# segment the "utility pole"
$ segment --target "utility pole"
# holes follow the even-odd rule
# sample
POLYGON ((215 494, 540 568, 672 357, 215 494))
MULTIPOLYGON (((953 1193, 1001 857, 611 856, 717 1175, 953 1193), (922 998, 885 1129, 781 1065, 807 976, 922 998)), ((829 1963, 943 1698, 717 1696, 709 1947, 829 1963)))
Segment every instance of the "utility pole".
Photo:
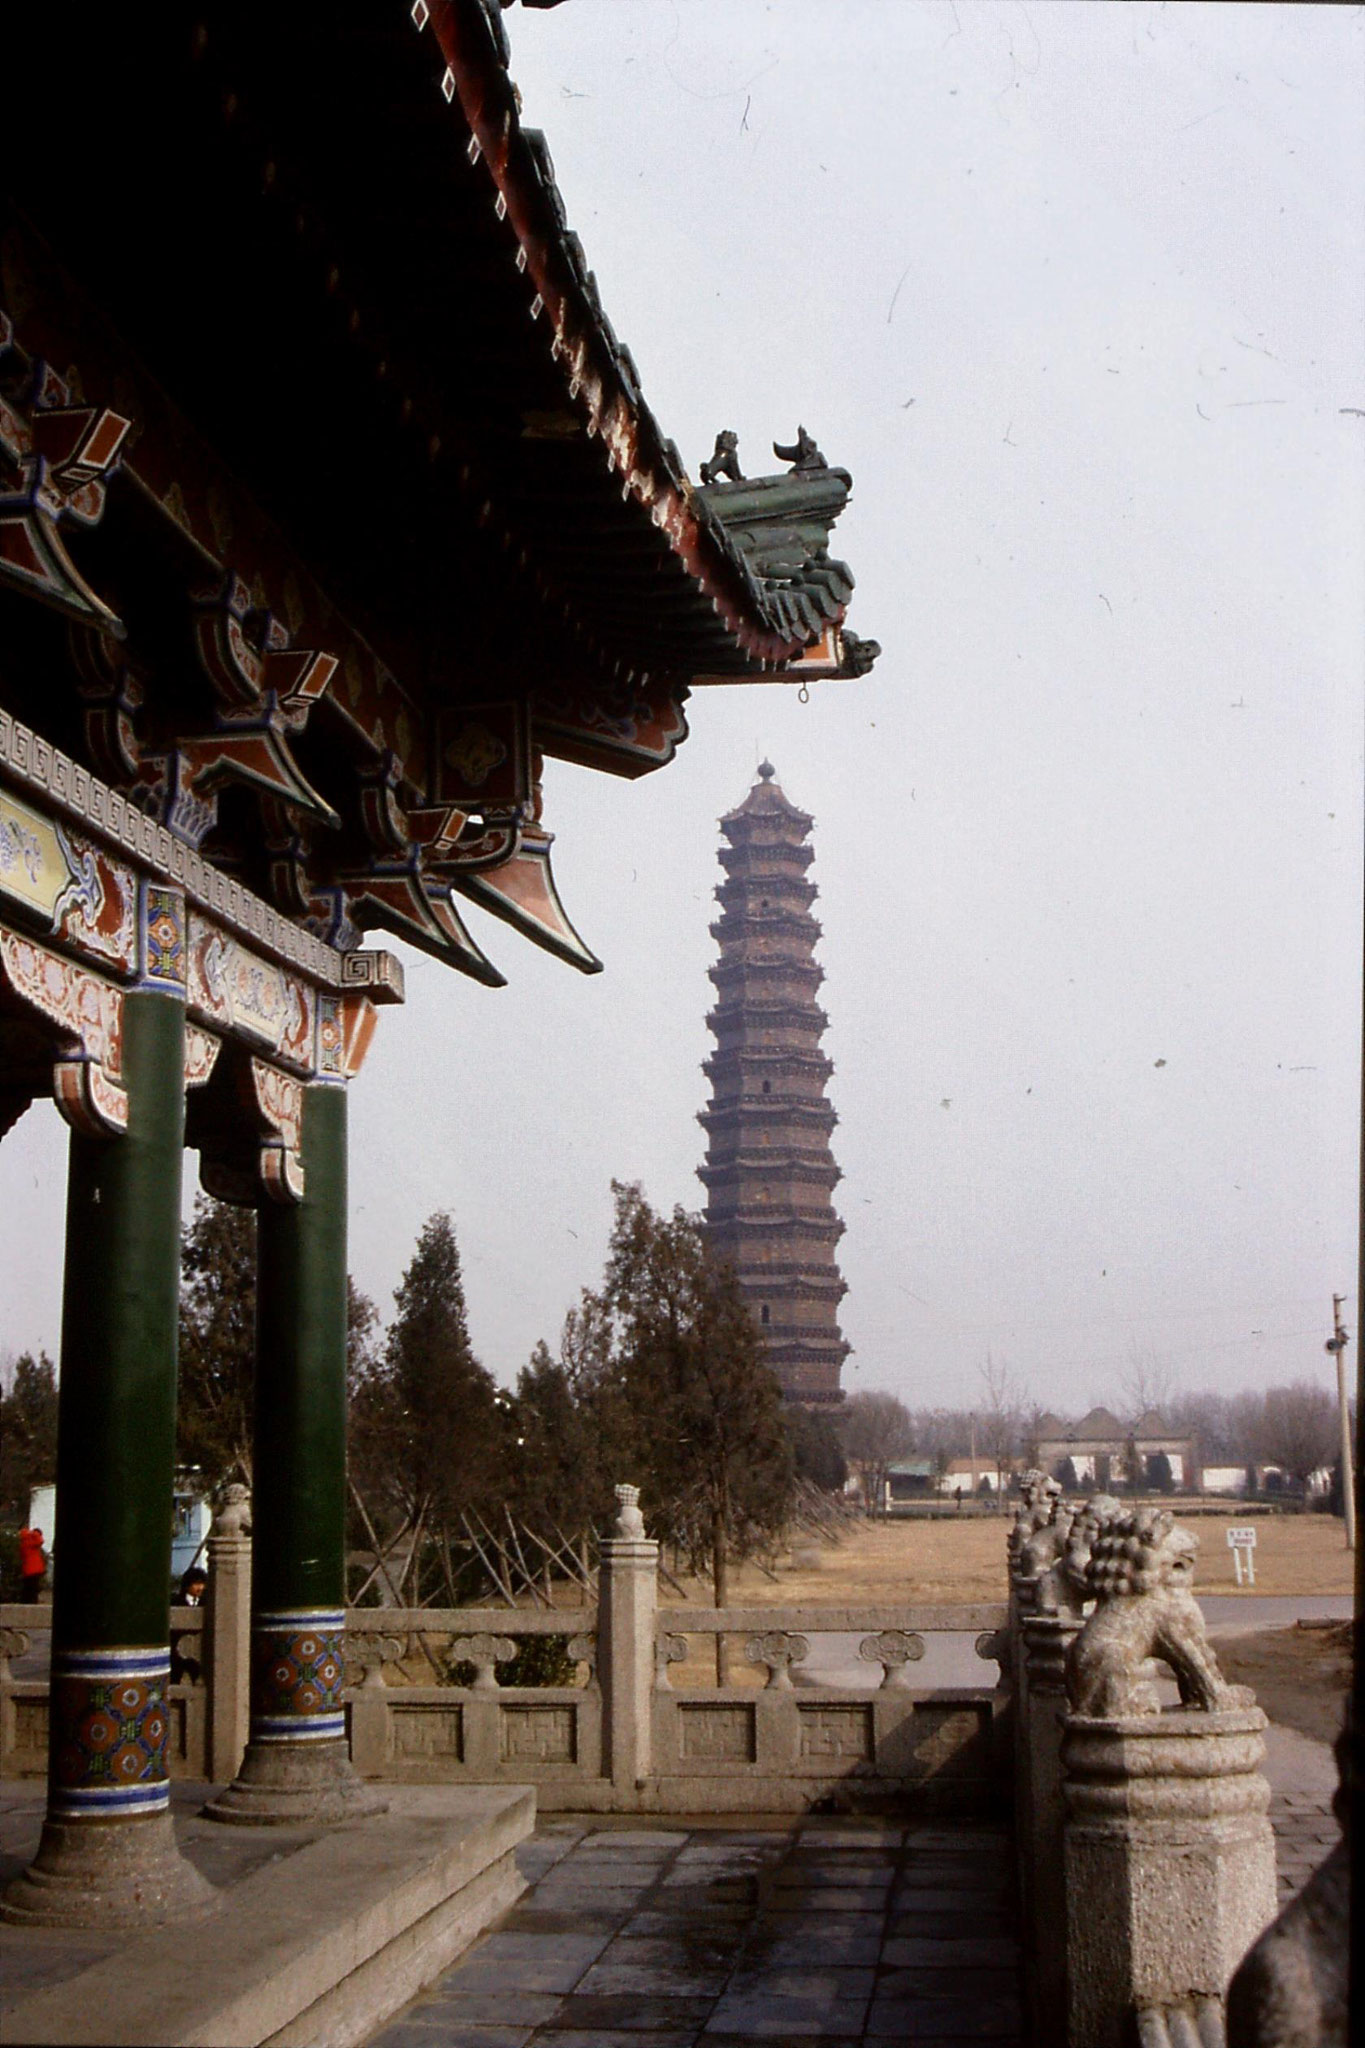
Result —
POLYGON ((1341 1320, 1341 1308, 1345 1297, 1333 1294, 1334 1335, 1323 1347, 1336 1359, 1340 1421, 1342 1489, 1346 1546, 1353 1552, 1356 1546, 1356 1522, 1352 1457, 1352 1445, 1345 1352, 1350 1337, 1341 1320))

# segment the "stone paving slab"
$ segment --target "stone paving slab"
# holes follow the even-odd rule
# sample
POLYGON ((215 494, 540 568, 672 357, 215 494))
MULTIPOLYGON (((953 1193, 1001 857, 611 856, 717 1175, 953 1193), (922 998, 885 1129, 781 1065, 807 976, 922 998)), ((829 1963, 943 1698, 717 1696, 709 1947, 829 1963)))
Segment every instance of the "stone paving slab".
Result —
POLYGON ((611 2048, 726 2048, 759 2040, 831 2048, 896 2038, 968 2048, 1015 2048, 1019 2035, 1018 1948, 1008 1887, 1012 1846, 1005 1826, 908 1826, 879 1819, 788 1823, 770 1828, 587 1826, 572 1835, 539 1830, 522 1861, 535 1887, 466 1957, 368 2045, 373 2048, 611 2048))

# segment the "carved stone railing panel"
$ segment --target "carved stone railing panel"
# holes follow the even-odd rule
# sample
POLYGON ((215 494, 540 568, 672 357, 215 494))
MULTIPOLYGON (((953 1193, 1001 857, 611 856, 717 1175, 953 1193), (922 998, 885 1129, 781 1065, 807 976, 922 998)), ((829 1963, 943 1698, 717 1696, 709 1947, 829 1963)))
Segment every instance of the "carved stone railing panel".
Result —
POLYGON ((31 1635, 27 1631, 12 1627, 0 1627, 0 1685, 12 1682, 10 1659, 27 1655, 31 1647, 31 1635))
POLYGON ((783 1630, 772 1630, 749 1638, 745 1645, 745 1659, 749 1664, 768 1669, 766 1685, 769 1689, 789 1690, 792 1686, 790 1666, 804 1662, 809 1657, 809 1643, 805 1635, 783 1630))
POLYGON ((887 1630, 861 1640, 858 1657, 863 1661, 881 1666, 883 1673, 881 1689, 906 1689, 909 1685, 907 1666, 924 1658, 925 1644, 922 1635, 904 1630, 887 1630))
POLYGON ((473 1635, 458 1637, 451 1644, 451 1658, 457 1662, 470 1662, 475 1666, 474 1690, 485 1691, 497 1688, 495 1665, 511 1662, 517 1653, 515 1642, 505 1636, 480 1632, 473 1635))
POLYGON ((688 1647, 685 1636, 662 1631, 656 1636, 655 1649, 655 1678, 656 1690, 671 1690, 669 1671, 670 1664, 686 1662, 688 1647))

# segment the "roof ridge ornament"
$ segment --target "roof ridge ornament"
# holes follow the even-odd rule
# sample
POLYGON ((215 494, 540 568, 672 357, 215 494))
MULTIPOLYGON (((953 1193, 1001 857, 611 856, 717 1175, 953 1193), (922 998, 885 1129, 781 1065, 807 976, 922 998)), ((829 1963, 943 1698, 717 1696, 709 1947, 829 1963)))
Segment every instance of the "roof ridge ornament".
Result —
POLYGON ((796 441, 789 445, 773 442, 773 452, 778 459, 792 464, 794 473, 801 474, 829 468, 829 464, 813 438, 799 423, 796 441))
POLYGON ((738 460, 738 436, 736 431, 726 429, 717 433, 711 459, 700 464, 700 478, 704 486, 717 483, 723 478, 735 483, 746 481, 738 460))

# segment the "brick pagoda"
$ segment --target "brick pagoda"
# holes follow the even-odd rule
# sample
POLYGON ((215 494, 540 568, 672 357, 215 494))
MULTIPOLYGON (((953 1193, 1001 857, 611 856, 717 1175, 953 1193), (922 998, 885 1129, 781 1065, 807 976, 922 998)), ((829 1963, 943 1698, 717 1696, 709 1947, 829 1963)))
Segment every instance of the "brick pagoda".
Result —
POLYGON ((815 998, 824 973, 813 957, 821 928, 810 911, 818 891, 806 875, 814 856, 807 839, 814 820, 787 799, 765 760, 744 803, 721 820, 725 841, 719 856, 727 877, 716 892, 723 913, 711 929, 719 944, 719 959, 710 972, 719 998, 708 1019, 717 1047, 703 1066, 711 1085, 711 1105, 699 1118, 708 1134, 707 1162, 698 1172, 708 1191, 706 1218, 714 1243, 732 1261, 767 1341, 767 1354, 789 1400, 825 1405, 841 1400, 840 1369, 849 1351, 836 1317, 845 1288, 834 1254, 844 1226, 834 1210, 832 1192, 840 1176, 829 1143, 837 1118, 825 1095, 833 1064, 818 1045, 828 1020, 815 998))

